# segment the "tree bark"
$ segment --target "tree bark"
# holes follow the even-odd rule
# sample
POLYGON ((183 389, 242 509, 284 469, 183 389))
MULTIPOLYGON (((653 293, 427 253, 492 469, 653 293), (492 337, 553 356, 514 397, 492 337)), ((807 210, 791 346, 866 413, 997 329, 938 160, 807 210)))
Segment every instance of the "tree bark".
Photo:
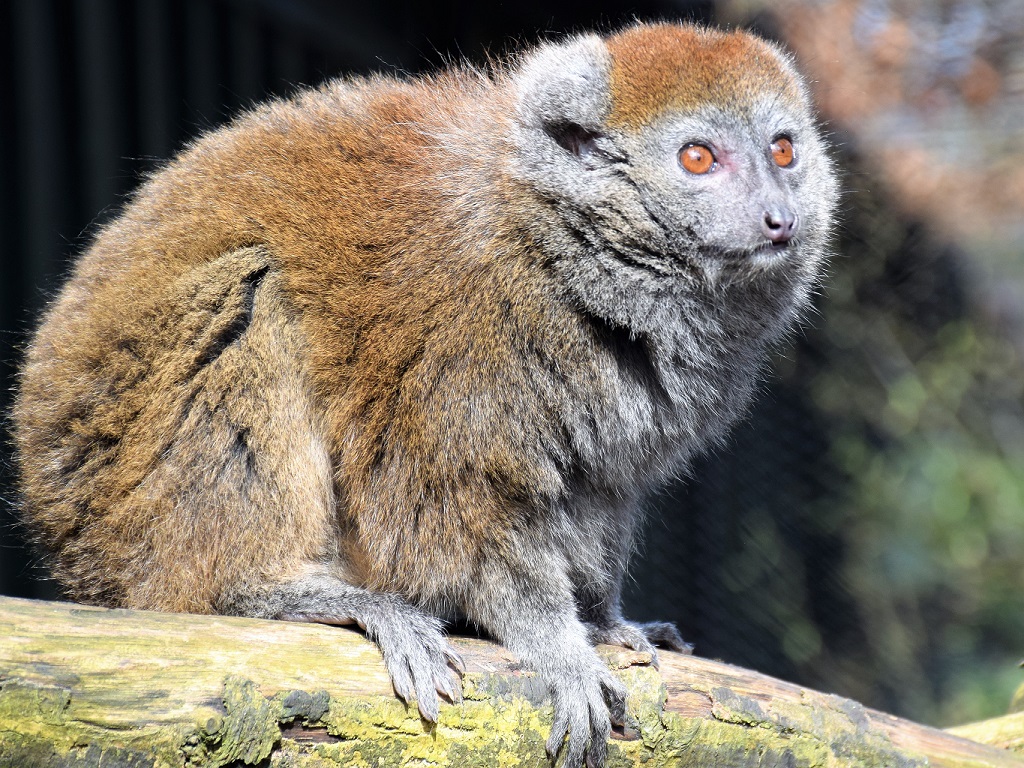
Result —
MULTIPOLYGON (((0 764, 3 768, 220 766, 329 767, 334 766, 548 766, 543 744, 552 717, 545 687, 501 647, 477 639, 452 639, 467 663, 462 704, 443 706, 436 727, 419 720, 415 707, 396 700, 375 646, 358 633, 343 628, 221 617, 106 609, 0 597, 0 764)), ((664 651, 659 674, 645 654, 602 646, 601 654, 628 686, 633 726, 614 736, 608 766, 820 766, 979 767, 1024 766, 1020 755, 864 708, 856 702, 806 689, 730 665, 664 651)))

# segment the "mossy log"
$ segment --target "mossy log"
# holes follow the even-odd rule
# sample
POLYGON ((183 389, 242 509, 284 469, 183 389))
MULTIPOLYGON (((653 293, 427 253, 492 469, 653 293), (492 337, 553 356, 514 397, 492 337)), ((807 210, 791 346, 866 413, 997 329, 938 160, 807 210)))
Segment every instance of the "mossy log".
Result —
POLYGON ((997 718, 948 729, 950 733, 978 742, 1017 752, 1024 753, 1024 685, 1020 685, 1011 702, 1008 714, 997 718))
MULTIPOLYGON (((375 646, 358 633, 342 628, 233 618, 100 609, 67 604, 0 598, 0 764, 3 768, 217 766, 331 767, 343 766, 548 766, 543 744, 552 717, 544 686, 501 647, 480 640, 456 638, 452 641, 467 662, 462 704, 443 704, 438 724, 431 726, 395 697, 375 646)), ((664 652, 659 673, 645 654, 601 646, 602 655, 628 686, 633 726, 617 734, 610 751, 609 766, 890 766, 1024 766, 1023 756, 879 713, 840 697, 819 693, 722 663, 664 652)))

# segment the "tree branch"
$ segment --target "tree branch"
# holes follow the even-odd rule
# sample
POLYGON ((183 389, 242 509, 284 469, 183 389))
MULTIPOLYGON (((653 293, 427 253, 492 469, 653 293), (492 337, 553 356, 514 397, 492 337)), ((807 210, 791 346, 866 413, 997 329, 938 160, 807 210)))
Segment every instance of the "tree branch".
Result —
MULTIPOLYGON (((419 720, 415 708, 397 701, 375 646, 357 633, 343 628, 232 618, 104 609, 0 597, 0 766, 19 768, 126 766, 304 766, 322 768, 338 765, 548 766, 543 744, 552 717, 545 687, 499 646, 475 639, 453 638, 453 644, 465 658, 464 703, 443 706, 436 727, 419 720)), ((645 654, 601 646, 602 655, 629 687, 634 727, 615 735, 609 766, 923 766, 978 767, 1024 766, 1024 757, 874 711, 849 700, 819 693, 722 663, 664 652, 659 675, 645 654)))

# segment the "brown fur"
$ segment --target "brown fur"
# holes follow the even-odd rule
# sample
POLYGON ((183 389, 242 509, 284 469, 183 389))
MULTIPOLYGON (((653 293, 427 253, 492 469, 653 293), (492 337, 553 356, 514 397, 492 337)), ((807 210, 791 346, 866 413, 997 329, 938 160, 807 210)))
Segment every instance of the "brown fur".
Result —
POLYGON ((612 73, 612 110, 608 124, 627 129, 636 129, 670 111, 692 111, 706 105, 728 105, 731 110, 756 101, 757 97, 767 92, 787 95, 795 104, 803 99, 798 82, 778 67, 778 52, 764 41, 743 32, 724 33, 706 28, 666 24, 654 26, 632 27, 613 36, 607 42, 614 63, 612 73), (743 68, 735 67, 737 61, 743 62, 743 68))
MULTIPOLYGON (((446 175, 427 137, 407 124, 443 123, 446 114, 476 108, 477 79, 457 74, 412 85, 380 80, 330 85, 293 102, 278 102, 203 140, 145 186, 122 218, 103 231, 77 270, 70 301, 59 303, 29 362, 47 374, 23 379, 22 401, 55 400, 54 407, 89 409, 89 428, 76 439, 107 440, 131 460, 115 464, 99 447, 81 449, 98 465, 89 493, 105 506, 84 521, 75 497, 32 504, 48 512, 37 520, 48 540, 75 542, 59 554, 56 574, 77 597, 174 610, 214 611, 218 584, 231 583, 252 566, 267 572, 305 558, 324 525, 321 505, 295 506, 285 527, 261 519, 245 545, 245 526, 225 526, 241 556, 202 563, 180 558, 173 534, 165 540, 148 521, 177 522, 136 502, 138 490, 159 467, 159 446, 146 443, 180 415, 174 395, 161 382, 188 375, 189 360, 167 356, 149 361, 160 376, 126 398, 89 404, 76 401, 77 366, 107 361, 111 389, 131 376, 136 356, 156 358, 169 342, 151 331, 155 322, 172 335, 185 323, 197 334, 217 334, 205 313, 162 319, 153 309, 177 305, 161 294, 195 269, 201 286, 211 259, 258 242, 273 258, 303 345, 308 351, 309 398, 321 408, 338 485, 342 541, 358 584, 410 594, 429 594, 440 578, 457 583, 468 577, 465 554, 450 552, 451 532, 501 548, 506 510, 487 488, 473 485, 479 477, 500 478, 511 494, 542 495, 557 482, 522 461, 515 445, 521 424, 509 424, 505 439, 483 440, 468 429, 480 404, 464 400, 465 413, 433 410, 431 400, 445 388, 472 393, 515 387, 522 374, 502 352, 559 322, 546 298, 552 289, 529 268, 529 252, 513 232, 482 250, 450 248, 452 231, 445 197, 421 194, 427 179, 446 175), (424 493, 449 496, 444 515, 419 515, 424 493), (174 589, 167 589, 164 558, 173 559, 174 589), (465 446, 453 461, 435 461, 450 454, 450 443, 465 446), (417 531, 417 536, 381 537, 384 531, 417 531), (148 541, 145 555, 121 550, 148 541), (69 365, 61 349, 73 344, 77 350, 69 365), (474 467, 469 487, 460 487, 467 466, 474 467), (273 546, 264 545, 268 526, 275 530, 273 546), (392 518, 385 528, 376 523, 382 513, 392 518), (118 280, 104 279, 116 263, 118 280)), ((28 447, 22 472, 31 502, 41 470, 31 464, 38 451, 28 447)), ((497 175, 501 161, 494 148, 481 145, 481 156, 467 161, 492 166, 481 173, 497 175)), ((48 436, 24 410, 21 434, 31 442, 48 436)), ((508 106, 497 102, 488 118, 501 123, 508 106)), ((260 380, 263 362, 252 360, 246 374, 260 380)), ((459 235, 464 244, 477 238, 471 227, 459 235)), ((58 415, 76 424, 74 413, 58 415)), ((561 342, 570 359, 572 343, 561 342)))

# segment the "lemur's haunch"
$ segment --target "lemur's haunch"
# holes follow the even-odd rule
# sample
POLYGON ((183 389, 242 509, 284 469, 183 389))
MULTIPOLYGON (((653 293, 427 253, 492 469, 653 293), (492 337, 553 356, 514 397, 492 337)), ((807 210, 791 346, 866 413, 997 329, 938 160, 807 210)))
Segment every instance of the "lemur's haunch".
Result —
POLYGON ((343 79, 264 105, 196 141, 140 188, 119 218, 103 228, 44 317, 21 375, 14 418, 26 520, 52 558, 53 573, 73 599, 96 604, 359 624, 380 647, 398 693, 431 721, 459 689, 440 619, 458 612, 484 628, 542 675, 554 694, 555 718, 548 751, 565 751, 567 765, 604 763, 611 721, 624 717, 624 688, 595 655, 594 642, 685 648, 673 625, 627 623, 620 609, 621 586, 644 495, 725 431, 747 406, 769 348, 792 328, 819 278, 838 188, 804 88, 787 55, 755 36, 674 25, 638 25, 606 38, 588 34, 537 47, 496 72, 457 69, 421 79, 343 79))

